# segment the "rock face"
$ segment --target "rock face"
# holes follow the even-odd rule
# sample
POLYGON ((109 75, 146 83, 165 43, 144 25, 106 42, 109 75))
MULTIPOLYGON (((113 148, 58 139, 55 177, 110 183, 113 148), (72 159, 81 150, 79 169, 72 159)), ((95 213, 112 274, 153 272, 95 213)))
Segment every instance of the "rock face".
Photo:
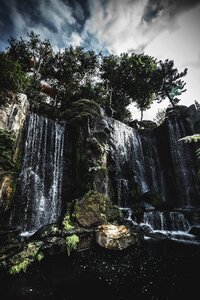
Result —
MULTIPOLYGON (((14 139, 14 149, 7 148, 3 154, 0 160, 0 213, 7 211, 10 207, 13 194, 15 178, 14 169, 18 159, 21 146, 21 140, 20 136, 23 126, 25 120, 29 109, 29 103, 25 94, 20 94, 16 95, 12 93, 8 93, 5 97, 6 97, 6 105, 0 106, 0 129, 3 135, 4 131, 8 135, 10 134, 11 139, 14 139)), ((4 143, 3 139, 1 143, 4 143)))
POLYGON ((22 127, 27 114, 29 109, 29 103, 25 94, 20 93, 15 96, 13 94, 12 97, 9 103, 5 106, 1 106, 0 109, 0 128, 11 130, 15 131, 17 134, 22 127))
MULTIPOLYGON (((98 226, 107 223, 110 219, 115 220, 119 217, 117 210, 110 207, 105 198, 119 207, 130 207, 134 211, 137 204, 142 213, 147 210, 153 209, 162 211, 162 205, 171 209, 199 205, 200 187, 196 179, 197 169, 198 168, 195 151, 195 145, 180 143, 179 139, 200 130, 200 120, 198 112, 195 107, 178 107, 168 110, 166 120, 158 127, 154 128, 154 124, 147 122, 143 129, 133 128, 108 116, 98 107, 98 113, 94 114, 93 110, 81 114, 78 107, 74 119, 66 116, 66 121, 64 133, 64 143, 61 151, 57 151, 56 159, 63 157, 61 165, 57 163, 57 168, 51 168, 49 156, 44 153, 44 146, 43 137, 48 135, 51 120, 35 115, 38 122, 33 122, 31 139, 35 146, 33 152, 30 144, 28 154, 25 150, 24 156, 31 157, 31 161, 34 166, 29 174, 29 164, 25 165, 24 179, 29 179, 28 184, 30 188, 26 190, 26 183, 20 187, 25 190, 18 199, 21 207, 20 199, 24 199, 24 195, 30 194, 28 204, 23 206, 29 209, 24 225, 30 222, 30 216, 35 216, 35 212, 41 212, 41 216, 51 205, 48 195, 46 184, 51 187, 49 184, 55 173, 64 176, 55 176, 53 187, 59 184, 59 193, 53 193, 54 196, 59 194, 60 204, 60 213, 63 214, 71 201, 76 219, 82 227, 98 226), (38 180, 37 174, 38 168, 40 171, 43 180, 38 180), (36 142, 35 135, 41 138, 36 142), (94 191, 93 197, 87 195, 94 191), (39 207, 37 201, 41 199, 39 207), (42 187, 38 188, 40 183, 42 187)), ((38 222, 37 228, 48 223, 58 221, 44 218, 44 222, 38 222)), ((50 148, 55 155, 54 147, 47 147, 48 153, 50 148)), ((19 206, 14 214, 19 216, 19 206)), ((27 131, 25 139, 30 142, 27 131)), ((28 230, 36 223, 33 218, 31 226, 28 230)), ((56 130, 51 130, 52 137, 56 130)), ((84 105, 88 107, 88 100, 84 105)), ((56 144, 56 150, 60 149, 56 144)), ((49 192, 54 190, 50 187, 49 192)), ((51 215, 51 208, 48 213, 51 215)))
POLYGON ((143 195, 147 193, 153 195, 151 205, 156 206, 169 204, 174 207, 195 206, 199 205, 200 187, 196 179, 197 169, 197 161, 195 153, 196 145, 192 144, 186 144, 179 142, 180 138, 194 133, 199 131, 200 120, 196 109, 193 105, 192 107, 177 107, 168 111, 166 119, 159 127, 137 130, 111 118, 107 118, 107 122, 110 129, 110 138, 108 142, 110 151, 109 154, 109 169, 108 173, 110 187, 107 189, 112 191, 112 196, 118 204, 123 207, 134 207, 134 202, 140 202, 143 195))
POLYGON ((138 236, 137 233, 132 232, 131 230, 123 225, 103 225, 99 226, 98 231, 96 237, 97 243, 102 247, 112 250, 122 250, 126 248, 131 245, 135 244, 138 240, 138 236))
POLYGON ((3 211, 7 210, 8 209, 10 204, 10 200, 13 194, 13 181, 12 176, 7 175, 3 175, 0 182, 0 206, 3 211))

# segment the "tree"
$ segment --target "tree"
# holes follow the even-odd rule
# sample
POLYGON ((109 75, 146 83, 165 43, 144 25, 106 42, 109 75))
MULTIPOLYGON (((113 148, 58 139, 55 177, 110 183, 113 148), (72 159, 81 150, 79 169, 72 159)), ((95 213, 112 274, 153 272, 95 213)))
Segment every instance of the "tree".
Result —
POLYGON ((143 112, 151 107, 152 102, 155 100, 155 94, 157 90, 157 87, 154 80, 155 74, 157 67, 156 61, 153 57, 146 55, 142 54, 138 54, 132 53, 129 57, 122 55, 122 69, 124 69, 123 59, 127 60, 128 65, 125 69, 126 71, 123 75, 126 82, 125 87, 130 98, 132 102, 136 102, 136 106, 141 112, 141 121, 143 118, 143 112))
POLYGON ((187 91, 184 88, 186 84, 181 78, 187 74, 187 69, 184 69, 184 71, 179 73, 177 69, 178 68, 174 68, 174 62, 175 61, 166 59, 164 62, 160 61, 159 62, 159 66, 157 74, 157 83, 160 88, 159 89, 157 94, 157 98, 159 102, 160 102, 167 97, 169 100, 172 106, 174 106, 181 100, 176 96, 180 96, 183 92, 187 91))
POLYGON ((129 112, 126 108, 130 103, 130 98, 127 93, 125 87, 124 88, 125 83, 121 76, 122 76, 121 71, 122 71, 121 64, 121 57, 120 57, 116 55, 111 55, 107 56, 102 56, 102 60, 100 68, 100 75, 107 93, 107 101, 106 106, 110 109, 114 109, 115 113, 114 117, 122 121, 127 117, 128 117, 130 113, 129 112))
POLYGON ((0 91, 4 91, 6 90, 14 92, 25 92, 26 89, 30 82, 26 74, 22 69, 19 63, 17 62, 12 61, 6 53, 1 52, 0 55, 0 91))
POLYGON ((58 102, 60 103, 62 108, 66 109, 70 108, 71 103, 85 97, 87 93, 87 95, 91 95, 93 92, 93 88, 95 85, 93 83, 97 68, 98 68, 98 61, 97 56, 94 51, 86 51, 81 47, 71 47, 65 49, 62 53, 58 52, 55 57, 54 70, 53 75, 57 82, 58 102))
POLYGON ((17 61, 25 72, 33 71, 35 75, 39 73, 44 77, 46 77, 52 73, 53 67, 52 63, 53 63, 54 54, 53 49, 51 43, 47 40, 42 41, 39 36, 33 32, 27 33, 28 39, 26 40, 21 37, 19 40, 12 38, 9 39, 8 55, 13 61, 17 61))
POLYGON ((119 113, 121 121, 125 118, 126 108, 131 102, 135 102, 137 107, 141 110, 141 118, 142 119, 144 110, 148 109, 155 98, 154 96, 157 87, 154 80, 155 74, 154 74, 157 69, 157 65, 155 59, 147 55, 142 54, 138 54, 132 53, 130 56, 128 53, 124 53, 119 56, 113 55, 103 58, 101 69, 101 76, 104 81, 108 86, 108 88, 112 93, 112 99, 111 104, 115 110, 119 113))

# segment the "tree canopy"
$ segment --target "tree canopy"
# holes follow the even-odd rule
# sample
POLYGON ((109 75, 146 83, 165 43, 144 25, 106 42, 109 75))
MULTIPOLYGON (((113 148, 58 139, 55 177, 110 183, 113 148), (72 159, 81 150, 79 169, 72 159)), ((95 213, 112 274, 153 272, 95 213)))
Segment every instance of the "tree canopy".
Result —
POLYGON ((141 112, 141 120, 144 111, 148 109, 155 100, 161 101, 167 97, 173 106, 180 100, 176 97, 181 95, 185 90, 185 83, 181 78, 187 74, 187 69, 179 73, 174 66, 174 62, 170 60, 161 61, 157 62, 155 58, 145 54, 127 53, 123 53, 120 55, 102 55, 102 53, 96 53, 92 50, 86 50, 82 47, 67 47, 61 51, 55 52, 52 44, 47 40, 41 40, 39 35, 32 32, 28 34, 27 39, 23 38, 17 39, 10 38, 8 50, 0 54, 1 77, 0 82, 0 88, 9 89, 15 91, 23 91, 27 93, 32 106, 37 105, 44 99, 44 94, 50 96, 52 105, 62 111, 69 110, 74 102, 84 99, 93 100, 104 107, 114 117, 122 121, 130 119, 130 113, 128 107, 132 102, 141 112))
POLYGON ((181 78, 187 74, 187 68, 182 72, 179 73, 177 68, 174 68, 174 62, 175 61, 166 59, 164 62, 160 61, 159 62, 157 76, 159 89, 158 92, 158 100, 161 101, 167 97, 169 100, 172 106, 174 106, 181 100, 176 96, 179 96, 184 92, 187 90, 184 88, 186 84, 181 78))

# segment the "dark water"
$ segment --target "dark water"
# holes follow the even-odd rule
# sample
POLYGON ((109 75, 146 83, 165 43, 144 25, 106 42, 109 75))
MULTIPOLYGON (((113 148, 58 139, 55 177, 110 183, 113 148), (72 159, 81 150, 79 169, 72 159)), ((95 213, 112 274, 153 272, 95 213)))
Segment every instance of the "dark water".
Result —
POLYGON ((63 254, 46 257, 39 265, 32 266, 25 274, 9 277, 1 273, 0 283, 1 281, 0 290, 1 299, 60 299, 64 300, 85 299, 113 299, 117 300, 142 299, 180 299, 195 299, 200 291, 199 277, 200 267, 200 246, 186 244, 166 240, 158 241, 146 240, 136 247, 130 248, 124 251, 118 252, 109 251, 98 248, 74 254, 70 257, 63 254))

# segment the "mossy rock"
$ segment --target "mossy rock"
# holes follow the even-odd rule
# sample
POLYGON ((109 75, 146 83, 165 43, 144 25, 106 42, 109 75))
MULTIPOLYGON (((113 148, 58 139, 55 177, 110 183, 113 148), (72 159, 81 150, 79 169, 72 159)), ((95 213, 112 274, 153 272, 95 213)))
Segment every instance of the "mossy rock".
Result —
POLYGON ((107 198, 101 194, 95 191, 89 191, 81 200, 77 200, 74 208, 75 216, 80 225, 84 227, 96 226, 97 225, 103 224, 107 222, 106 216, 107 202, 107 198))
POLYGON ((75 204, 74 209, 75 216, 79 224, 84 227, 97 226, 102 224, 106 224, 109 221, 116 221, 120 216, 120 212, 118 208, 112 205, 112 204, 108 198, 100 193, 92 190, 92 191, 88 192, 81 200, 77 200, 75 204))
POLYGON ((31 242, 26 245, 22 251, 12 257, 8 262, 7 268, 8 268, 9 273, 14 275, 15 274, 22 272, 26 272, 28 266, 34 262, 35 261, 40 261, 43 257, 44 256, 41 250, 43 243, 42 241, 34 241, 36 242, 31 242))

